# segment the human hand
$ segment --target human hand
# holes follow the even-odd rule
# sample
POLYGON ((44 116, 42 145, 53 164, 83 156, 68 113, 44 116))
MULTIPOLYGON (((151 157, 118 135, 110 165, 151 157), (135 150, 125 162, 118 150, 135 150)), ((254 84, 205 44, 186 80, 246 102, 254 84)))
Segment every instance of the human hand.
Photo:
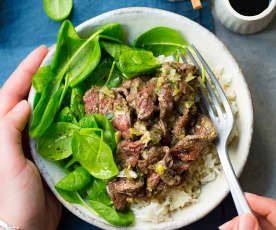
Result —
POLYGON ((253 215, 249 214, 244 214, 240 216, 236 217, 232 220, 219 227, 220 230, 261 230, 259 229, 266 230, 276 230, 276 200, 275 200, 268 198, 255 195, 256 194, 247 193, 246 198, 252 210, 256 215, 258 219, 253 215), (259 222, 261 226, 261 228, 260 229, 259 222))
POLYGON ((22 132, 28 120, 31 111, 30 106, 26 100, 22 100, 27 96, 31 86, 32 77, 36 72, 40 65, 48 50, 44 45, 35 50, 22 62, 0 90, 0 96, 1 100, 0 107, 0 183, 1 187, 0 192, 0 219, 12 226, 18 227, 23 230, 49 230, 56 229, 61 215, 61 207, 49 190, 44 188, 38 170, 34 164, 24 156, 22 145, 22 132))

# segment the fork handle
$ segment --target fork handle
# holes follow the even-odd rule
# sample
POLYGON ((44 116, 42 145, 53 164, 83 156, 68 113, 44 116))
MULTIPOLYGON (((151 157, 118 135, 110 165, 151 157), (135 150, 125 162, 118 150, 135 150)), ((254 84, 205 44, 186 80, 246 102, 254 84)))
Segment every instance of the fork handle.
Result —
POLYGON ((239 215, 247 213, 253 214, 245 198, 244 194, 238 181, 230 160, 229 157, 226 145, 218 145, 217 148, 224 173, 234 201, 238 214, 239 215))

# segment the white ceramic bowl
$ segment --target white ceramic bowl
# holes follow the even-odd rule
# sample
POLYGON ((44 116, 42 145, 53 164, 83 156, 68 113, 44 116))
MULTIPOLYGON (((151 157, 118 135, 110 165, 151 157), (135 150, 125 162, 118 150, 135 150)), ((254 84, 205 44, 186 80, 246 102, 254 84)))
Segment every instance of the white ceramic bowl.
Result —
MULTIPOLYGON (((232 83, 234 88, 237 93, 237 103, 239 110, 238 126, 240 131, 239 141, 231 151, 231 157, 235 170, 239 176, 246 162, 249 151, 253 128, 253 117, 252 104, 248 87, 238 65, 227 49, 220 40, 217 39, 215 35, 196 23, 182 16, 167 11, 149 8, 143 8, 137 7, 116 10, 108 12, 87 21, 78 26, 77 30, 82 37, 88 36, 95 26, 102 25, 111 22, 117 22, 122 24, 130 43, 141 33, 153 27, 160 26, 165 26, 173 28, 180 32, 187 41, 194 44, 200 51, 212 67, 217 66, 224 67, 224 76, 230 76, 233 78, 232 83)), ((225 197, 229 191, 223 173, 215 181, 203 186, 201 195, 198 203, 174 213, 170 220, 159 224, 141 222, 137 222, 133 226, 126 229, 160 229, 174 229, 185 226, 198 220, 206 215, 220 203, 225 197)), ((71 204, 63 200, 57 193, 54 188, 55 183, 61 179, 64 175, 61 170, 53 163, 45 160, 38 155, 35 140, 30 140, 32 155, 42 175, 55 195, 59 199, 61 203, 77 216, 87 222, 104 229, 118 229, 102 219, 90 213, 81 206, 71 204)), ((51 50, 41 65, 49 65, 54 55, 55 50, 51 50)), ((32 87, 29 97, 29 101, 32 105, 35 91, 32 87)))

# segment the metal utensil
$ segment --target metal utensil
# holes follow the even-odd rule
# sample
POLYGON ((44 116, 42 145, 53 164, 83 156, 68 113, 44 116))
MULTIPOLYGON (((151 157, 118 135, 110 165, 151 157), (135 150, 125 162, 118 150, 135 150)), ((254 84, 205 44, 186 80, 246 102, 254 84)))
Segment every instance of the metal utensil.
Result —
MULTIPOLYGON (((230 160, 227 148, 227 141, 232 130, 234 125, 234 117, 229 103, 220 84, 211 69, 196 48, 192 45, 192 49, 195 56, 187 47, 186 50, 188 55, 196 67, 201 70, 199 62, 196 60, 196 56, 200 61, 202 65, 205 69, 210 78, 210 80, 206 78, 204 83, 208 92, 208 95, 201 85, 200 90, 205 106, 212 121, 217 131, 217 142, 216 146, 220 161, 228 183, 235 205, 239 215, 247 213, 253 213, 249 207, 241 188, 234 171, 230 160), (212 82, 216 90, 216 93, 213 91, 210 81, 212 82)), ((183 54, 180 54, 180 56, 184 62, 186 62, 183 54)))

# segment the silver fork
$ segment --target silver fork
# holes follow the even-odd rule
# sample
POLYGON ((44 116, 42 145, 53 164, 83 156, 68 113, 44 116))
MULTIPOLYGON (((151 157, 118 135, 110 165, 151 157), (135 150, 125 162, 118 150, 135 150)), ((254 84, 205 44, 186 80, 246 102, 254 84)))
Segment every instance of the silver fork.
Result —
MULTIPOLYGON (((193 50, 205 69, 215 87, 217 92, 218 98, 212 88, 210 83, 208 79, 206 78, 204 83, 210 96, 211 100, 210 101, 208 97, 200 85, 200 90, 201 94, 209 115, 217 131, 217 141, 216 146, 220 161, 228 183, 237 211, 239 215, 247 213, 253 213, 249 207, 241 188, 234 171, 230 160, 227 148, 227 141, 232 130, 234 125, 234 117, 229 103, 220 84, 211 69, 195 47, 192 44, 192 50, 193 50), (223 104, 221 106, 220 100, 223 104)), ((194 56, 187 47, 186 49, 187 53, 196 67, 201 71, 200 65, 194 56)), ((184 55, 180 52, 180 56, 183 61, 186 62, 184 55)))

